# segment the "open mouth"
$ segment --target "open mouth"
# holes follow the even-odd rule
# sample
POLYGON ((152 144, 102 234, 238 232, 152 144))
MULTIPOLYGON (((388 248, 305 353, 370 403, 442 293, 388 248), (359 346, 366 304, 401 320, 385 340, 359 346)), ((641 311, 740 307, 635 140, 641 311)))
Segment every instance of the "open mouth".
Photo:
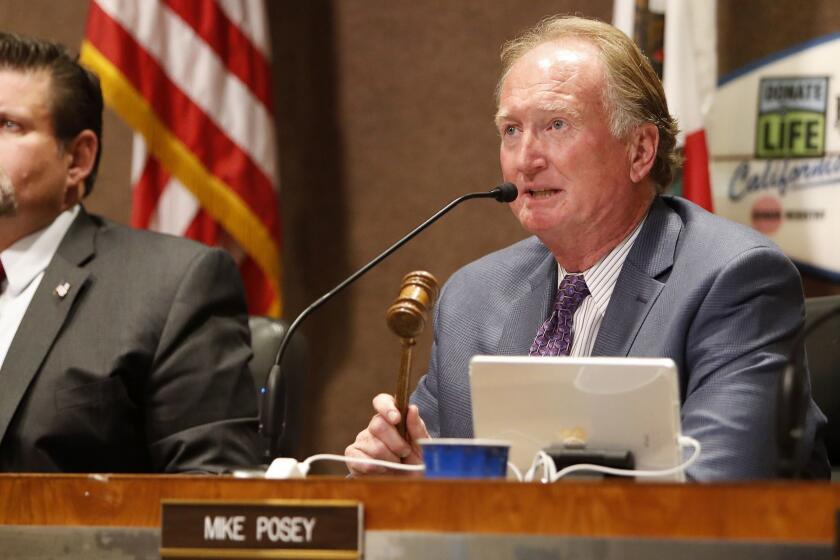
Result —
POLYGON ((535 199, 542 199, 549 198, 560 192, 559 189, 550 189, 526 189, 527 195, 535 199))

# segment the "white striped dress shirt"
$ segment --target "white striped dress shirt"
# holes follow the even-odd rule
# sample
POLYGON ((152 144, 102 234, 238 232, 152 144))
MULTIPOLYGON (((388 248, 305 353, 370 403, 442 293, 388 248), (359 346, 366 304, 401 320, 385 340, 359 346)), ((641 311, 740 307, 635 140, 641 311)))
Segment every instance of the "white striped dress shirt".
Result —
MULTIPOLYGON (((573 338, 570 356, 575 357, 586 357, 591 355, 600 327, 621 269, 646 219, 645 217, 636 227, 622 242, 590 268, 582 273, 590 293, 580 304, 573 317, 573 338)), ((567 273, 558 263, 558 286, 567 273)))

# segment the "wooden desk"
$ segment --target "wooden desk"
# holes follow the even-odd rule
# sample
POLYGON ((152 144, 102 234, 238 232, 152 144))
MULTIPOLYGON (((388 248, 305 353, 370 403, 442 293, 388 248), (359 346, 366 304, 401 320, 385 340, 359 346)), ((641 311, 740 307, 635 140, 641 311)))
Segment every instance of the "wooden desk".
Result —
POLYGON ((281 481, 202 476, 32 475, 0 475, 0 525, 15 525, 159 528, 162 498, 232 500, 332 498, 358 500, 364 504, 366 532, 390 532, 561 536, 565 537, 649 539, 675 541, 751 542, 765 545, 804 544, 830 553, 835 536, 835 515, 840 506, 840 486, 823 483, 771 483, 703 485, 638 484, 630 482, 566 482, 550 485, 505 482, 431 481, 419 479, 383 478, 356 480, 333 478, 281 481))

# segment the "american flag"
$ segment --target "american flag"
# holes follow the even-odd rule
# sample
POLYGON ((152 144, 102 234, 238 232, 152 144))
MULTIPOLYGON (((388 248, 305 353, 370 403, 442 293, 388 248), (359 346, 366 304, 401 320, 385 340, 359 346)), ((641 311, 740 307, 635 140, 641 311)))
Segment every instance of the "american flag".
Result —
POLYGON ((281 310, 280 289, 280 228, 276 198, 276 161, 270 71, 270 45, 263 0, 91 0, 80 60, 100 76, 106 103, 135 130, 131 177, 133 189, 132 226, 184 236, 228 249, 237 259, 246 289, 250 314, 279 315, 281 310))

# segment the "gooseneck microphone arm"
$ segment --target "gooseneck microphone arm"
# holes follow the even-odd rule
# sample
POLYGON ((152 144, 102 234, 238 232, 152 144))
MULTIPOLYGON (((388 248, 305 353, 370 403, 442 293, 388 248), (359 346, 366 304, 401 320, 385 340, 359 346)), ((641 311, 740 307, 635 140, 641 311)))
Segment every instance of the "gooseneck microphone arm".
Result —
POLYGON ((274 434, 274 426, 268 420, 274 416, 274 400, 270 397, 279 389, 278 385, 282 360, 291 338, 303 320, 323 304, 335 296, 421 232, 451 210, 456 206, 467 200, 479 198, 492 198, 500 202, 511 202, 517 198, 518 192, 514 184, 505 182, 488 191, 471 193, 456 198, 364 266, 311 304, 298 315, 288 328, 282 340, 273 366, 266 380, 266 390, 263 395, 264 400, 262 409, 261 422, 264 435, 268 438, 269 447, 268 451, 269 455, 274 455, 273 447, 275 438, 278 434, 274 434))
POLYGON ((835 306, 817 317, 809 324, 802 329, 794 340, 788 361, 779 379, 777 388, 776 433, 779 454, 778 461, 778 475, 783 478, 798 478, 801 472, 803 458, 799 456, 805 432, 805 424, 809 402, 806 398, 805 366, 800 362, 805 349, 805 342, 809 335, 817 330, 828 321, 840 315, 840 306, 835 306))

